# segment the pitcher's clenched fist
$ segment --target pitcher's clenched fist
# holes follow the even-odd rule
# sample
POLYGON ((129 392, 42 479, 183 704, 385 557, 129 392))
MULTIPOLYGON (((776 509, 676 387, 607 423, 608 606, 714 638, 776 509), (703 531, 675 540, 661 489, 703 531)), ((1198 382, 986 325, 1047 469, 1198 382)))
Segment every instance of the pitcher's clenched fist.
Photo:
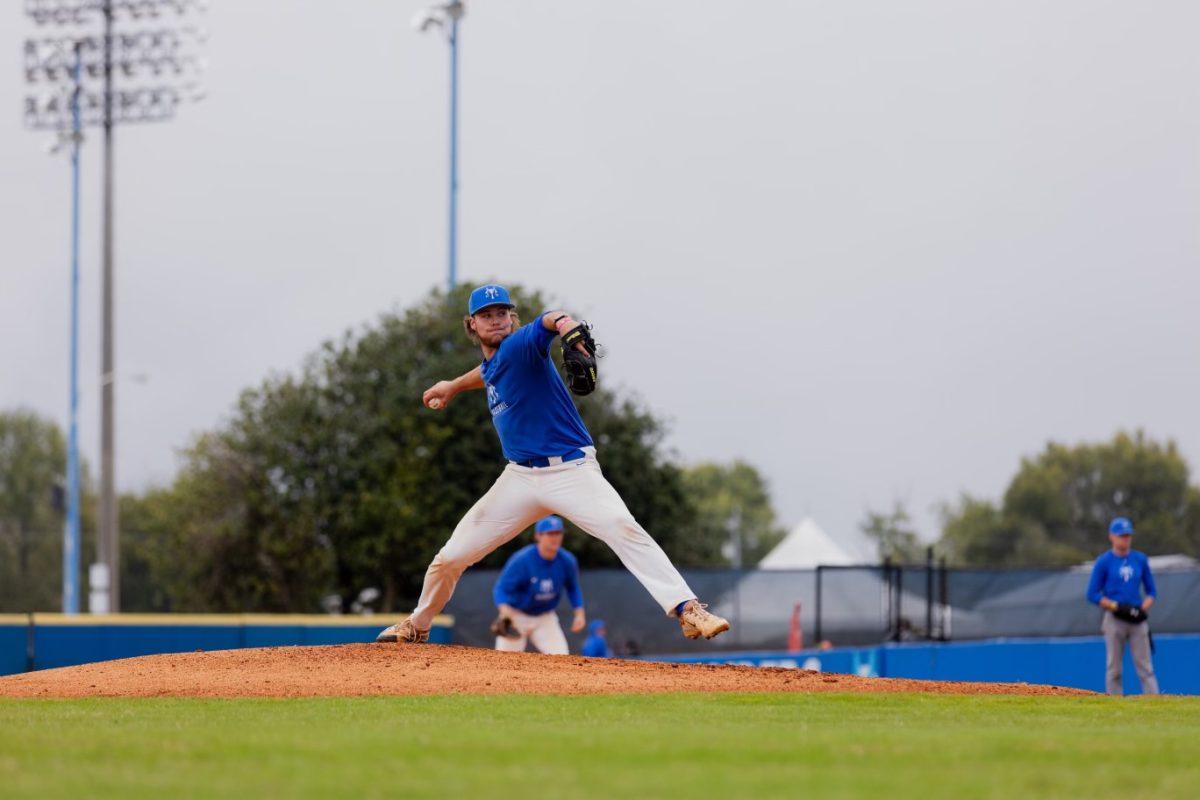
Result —
POLYGON ((459 381, 440 381, 423 392, 422 401, 424 406, 431 409, 436 410, 446 407, 457 393, 466 389, 481 388, 473 385, 457 385, 459 381))

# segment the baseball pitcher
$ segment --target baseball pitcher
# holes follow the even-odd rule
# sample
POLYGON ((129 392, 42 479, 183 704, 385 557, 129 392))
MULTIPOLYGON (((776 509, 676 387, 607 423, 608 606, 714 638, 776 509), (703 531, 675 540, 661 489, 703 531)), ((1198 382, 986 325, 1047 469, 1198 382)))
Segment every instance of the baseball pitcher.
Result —
POLYGON ((570 651, 555 610, 565 592, 574 612, 571 630, 577 634, 587 625, 576 557, 562 547, 564 532, 563 520, 557 516, 551 515, 536 522, 534 533, 535 543, 523 548, 509 558, 493 588, 493 599, 499 612, 491 630, 496 636, 495 649, 510 652, 524 652, 528 640, 542 653, 566 655, 570 651))
POLYGON ((604 477, 592 439, 550 357, 550 345, 556 336, 562 340, 564 369, 572 392, 582 396, 594 391, 597 379, 596 346, 586 326, 560 311, 548 311, 521 328, 505 287, 487 284, 472 291, 464 324, 467 335, 482 348, 482 364, 452 381, 440 381, 423 393, 423 403, 430 409, 444 409, 461 391, 486 388, 486 400, 508 464, 488 492, 468 511, 427 569, 418 606, 407 619, 380 632, 377 642, 425 643, 433 618, 447 604, 462 573, 539 518, 552 513, 566 517, 583 530, 605 542, 669 616, 677 618, 685 638, 711 638, 729 629, 728 621, 707 611, 659 546, 632 516, 624 502, 604 477))

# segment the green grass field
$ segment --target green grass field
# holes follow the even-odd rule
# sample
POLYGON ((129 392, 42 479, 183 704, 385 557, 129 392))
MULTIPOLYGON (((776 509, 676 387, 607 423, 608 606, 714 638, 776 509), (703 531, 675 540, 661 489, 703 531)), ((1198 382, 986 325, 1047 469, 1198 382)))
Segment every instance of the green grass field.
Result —
POLYGON ((469 696, 230 701, 171 699, 55 701, 0 700, 0 797, 191 797, 195 796, 310 797, 701 797, 938 798, 1196 798, 1200 789, 1200 698, 1145 699, 777 694, 548 697, 524 696, 469 696))

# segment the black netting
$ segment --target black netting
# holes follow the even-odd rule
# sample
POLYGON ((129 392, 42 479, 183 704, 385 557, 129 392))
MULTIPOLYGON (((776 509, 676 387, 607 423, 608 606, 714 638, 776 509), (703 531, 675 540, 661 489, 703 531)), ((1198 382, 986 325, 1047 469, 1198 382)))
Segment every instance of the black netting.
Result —
MULTIPOLYGON (((725 649, 776 649, 786 646, 794 604, 803 603, 803 625, 810 626, 814 620, 811 605, 815 573, 717 570, 696 570, 684 572, 690 586, 715 612, 739 622, 728 635, 716 640, 725 649)), ((659 653, 711 650, 714 643, 689 642, 681 637, 677 622, 670 620, 631 574, 620 569, 586 570, 582 576, 588 618, 606 620, 609 644, 619 652, 659 653)), ((489 647, 493 643, 486 627, 496 613, 491 601, 491 589, 499 573, 494 570, 478 570, 465 573, 446 612, 455 616, 455 642, 489 647)), ((570 615, 564 603, 559 612, 566 631, 570 615)), ((569 636, 575 649, 584 636, 569 636)))
MULTIPOLYGON (((950 609, 950 636, 955 639, 973 639, 1003 636, 1064 636, 1093 635, 1098 632, 1101 616, 1099 608, 1083 600, 1091 569, 1075 569, 1065 571, 1037 570, 988 571, 984 570, 950 570, 947 577, 950 609)), ((1200 631, 1200 570, 1160 570, 1154 574, 1160 600, 1150 613, 1153 630, 1163 633, 1200 631)))
MULTIPOLYGON (((720 650, 777 650, 787 648, 794 607, 801 605, 800 620, 806 647, 825 639, 839 646, 925 638, 978 639, 1005 636, 1058 636, 1093 635, 1099 631, 1100 611, 1083 598, 1090 570, 946 570, 911 567, 862 566, 795 571, 689 570, 683 574, 698 596, 734 624, 731 633, 710 642, 689 642, 681 637, 676 622, 669 620, 630 573, 619 569, 585 571, 582 578, 589 618, 606 620, 610 643, 618 652, 681 653, 720 650)), ((1156 632, 1200 632, 1200 569, 1157 570, 1159 602, 1150 614, 1156 632)), ((496 570, 471 570, 463 578, 446 612, 456 616, 455 641, 484 647, 493 644, 486 628, 495 614, 490 592, 498 574, 496 570)), ((565 631, 569 622, 569 610, 560 609, 565 631)), ((577 651, 583 634, 568 637, 577 651)))

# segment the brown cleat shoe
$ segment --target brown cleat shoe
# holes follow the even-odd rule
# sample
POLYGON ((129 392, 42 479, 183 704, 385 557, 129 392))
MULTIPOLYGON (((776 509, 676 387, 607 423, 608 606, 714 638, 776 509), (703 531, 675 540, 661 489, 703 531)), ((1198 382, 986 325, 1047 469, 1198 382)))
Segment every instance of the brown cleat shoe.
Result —
POLYGON ((427 643, 429 638, 429 630, 418 630, 412 623, 410 619, 406 619, 383 630, 376 638, 376 643, 395 643, 416 644, 427 643))
POLYGON ((730 626, 729 622, 725 619, 707 611, 707 605, 699 603, 696 599, 687 603, 679 616, 680 625, 684 636, 689 639, 696 639, 702 636, 706 639, 710 639, 721 633, 729 630, 730 626))

